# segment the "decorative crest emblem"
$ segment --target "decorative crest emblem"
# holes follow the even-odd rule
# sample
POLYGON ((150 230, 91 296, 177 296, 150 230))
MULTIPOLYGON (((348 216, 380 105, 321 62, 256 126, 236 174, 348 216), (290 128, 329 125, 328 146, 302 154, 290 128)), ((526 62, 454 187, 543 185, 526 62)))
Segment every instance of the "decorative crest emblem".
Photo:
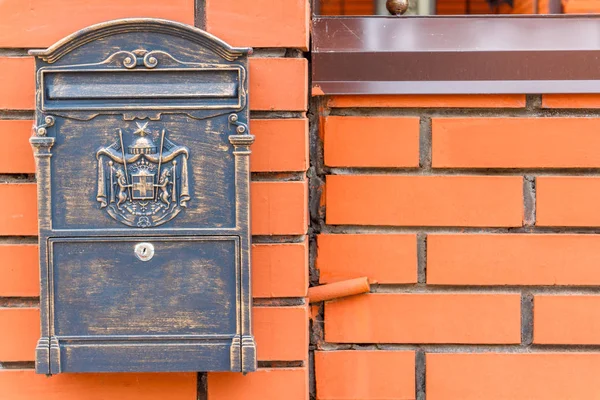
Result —
POLYGON ((154 134, 147 129, 148 122, 142 123, 136 122, 137 128, 133 133, 135 137, 125 149, 122 130, 118 128, 118 140, 106 147, 99 149, 96 154, 98 165, 98 179, 97 200, 112 218, 129 226, 142 228, 158 226, 174 218, 187 204, 190 199, 188 179, 188 167, 189 151, 186 147, 177 145, 166 138, 165 128, 158 134, 159 146, 157 146, 153 138, 154 134))

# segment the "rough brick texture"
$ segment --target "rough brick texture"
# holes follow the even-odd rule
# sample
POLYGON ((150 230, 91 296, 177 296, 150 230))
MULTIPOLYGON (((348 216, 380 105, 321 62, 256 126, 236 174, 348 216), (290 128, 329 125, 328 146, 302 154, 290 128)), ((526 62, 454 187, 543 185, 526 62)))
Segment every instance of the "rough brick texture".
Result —
POLYGON ((36 185, 31 183, 0 183, 0 236, 5 235, 27 236, 32 235, 37 235, 37 198, 36 185))
POLYGON ((594 150, 600 146, 600 136, 596 134, 600 129, 600 119, 592 118, 433 118, 432 123, 432 163, 434 168, 592 168, 600 166, 600 153, 594 150))
POLYGON ((167 398, 171 400, 196 400, 196 373, 130 373, 118 374, 114 373, 92 374, 62 374, 49 378, 43 375, 37 375, 31 370, 0 370, 0 388, 2 388, 2 398, 9 400, 35 400, 39 399, 52 400, 78 400, 82 399, 91 400, 117 399, 138 400, 163 400, 167 398))
POLYGON ((419 176, 397 175, 328 175, 326 183, 327 224, 336 225, 383 225, 416 226, 495 226, 502 227, 521 226, 523 217, 523 178, 515 177, 462 176, 419 176))
POLYGON ((556 400, 593 398, 600 390, 600 382, 595 378, 600 372, 600 353, 573 353, 505 354, 492 352, 483 354, 427 354, 426 359, 427 371, 426 382, 427 400, 478 400, 482 399, 491 400, 556 400))
POLYGON ((333 96, 326 98, 319 129, 322 146, 324 187, 314 270, 322 284, 364 276, 371 280, 371 293, 327 301, 322 309, 313 306, 313 333, 316 337, 315 374, 317 399, 357 399, 426 398, 430 400, 571 399, 594 398, 600 390, 593 377, 600 369, 600 356, 594 349, 600 342, 600 300, 593 288, 600 284, 600 238, 595 231, 600 224, 599 138, 600 95, 561 95, 528 97, 520 95, 450 96, 333 96), (403 372, 386 379, 388 370, 400 371, 383 359, 399 349, 418 352, 409 360, 410 378, 403 372), (408 379, 406 393, 391 392, 408 379), (398 122, 407 125, 397 130, 398 122))
POLYGON ((600 108, 600 95, 596 94, 547 94, 542 96, 542 107, 547 108, 563 108, 568 109, 591 108, 591 109, 600 108))
POLYGON ((40 334, 40 317, 38 308, 17 308, 0 308, 0 362, 21 361, 32 361, 34 358, 34 350, 40 334))
POLYGON ((207 0, 205 5, 206 11, 206 26, 208 31, 233 45, 260 47, 283 47, 307 49, 309 36, 310 4, 309 0, 282 0, 274 2, 270 0, 253 0, 251 5, 244 0, 207 0))
POLYGON ((284 297, 305 297, 308 286, 308 244, 306 240, 302 243, 260 244, 252 244, 252 267, 253 279, 252 283, 253 296, 257 298, 284 297))
POLYGON ((537 219, 536 224, 542 226, 579 226, 583 227, 592 226, 600 226, 600 209, 596 206, 600 201, 600 177, 551 177, 543 176, 536 179, 537 197, 537 219))
POLYGON ((318 400, 360 399, 365 400, 398 399, 415 399, 415 353, 411 351, 317 351, 315 355, 316 392, 318 400))
POLYGON ((2 278, 0 281, 0 297, 35 297, 39 295, 39 266, 38 249, 37 245, 29 244, 2 244, 0 247, 0 275, 2 278))
POLYGON ((259 360, 278 361, 292 361, 303 360, 307 358, 308 340, 308 306, 282 307, 255 307, 253 309, 253 331, 257 344, 257 356, 259 360))
POLYGON ((325 165, 335 167, 346 167, 350 166, 359 167, 419 167, 419 119, 414 117, 409 118, 397 117, 340 117, 332 116, 326 118, 324 122, 324 149, 325 165))
POLYGON ((307 181, 301 182, 253 182, 251 186, 251 195, 252 233, 255 235, 301 235, 306 233, 308 221, 307 210, 307 181))
POLYGON ((299 171, 305 171, 308 167, 308 121, 305 117, 301 119, 256 119, 251 121, 250 129, 256 137, 256 141, 252 146, 252 153, 250 158, 251 172, 260 172, 299 171))
POLYGON ((8 57, 0 56, 0 110, 5 109, 30 110, 34 109, 34 93, 35 89, 34 70, 34 62, 32 57, 8 57))
POLYGON ((131 17, 148 17, 168 19, 194 25, 194 0, 171 0, 167 2, 160 0, 149 0, 142 2, 134 0, 63 0, 59 2, 40 0, 21 1, 17 0, 7 0, 2 2, 0 16, 0 47, 14 47, 18 48, 37 47, 46 47, 74 32, 93 24, 115 19, 131 17))
POLYGON ((600 296, 594 295, 540 295, 534 297, 534 343, 543 344, 579 344, 583 345, 590 344, 600 344, 600 296))
POLYGON ((521 337, 520 295, 514 294, 395 294, 373 294, 358 296, 326 303, 325 308, 325 338, 328 342, 341 343, 520 343, 521 337))
POLYGON ((13 173, 35 173, 35 167, 33 153, 29 141, 31 134, 33 120, 0 120, 0 141, 4 144, 0 148, 0 173, 12 174, 13 173))
POLYGON ((266 111, 303 111, 307 109, 307 98, 308 64, 306 59, 302 58, 251 58, 249 68, 249 93, 251 110, 266 111))
POLYGON ((437 285, 600 285, 600 271, 597 267, 600 262, 600 235, 550 234, 430 234, 427 238, 427 283, 437 285))
POLYGON ((287 400, 308 400, 308 370, 305 368, 278 368, 274 369, 260 369, 259 371, 245 375, 237 373, 208 373, 208 398, 211 400, 281 400, 283 396, 287 400))
POLYGON ((319 278, 321 283, 329 283, 362 276, 367 276, 372 283, 392 284, 397 283, 417 283, 417 239, 415 234, 322 234, 317 237, 318 251, 316 266, 319 271, 319 278))

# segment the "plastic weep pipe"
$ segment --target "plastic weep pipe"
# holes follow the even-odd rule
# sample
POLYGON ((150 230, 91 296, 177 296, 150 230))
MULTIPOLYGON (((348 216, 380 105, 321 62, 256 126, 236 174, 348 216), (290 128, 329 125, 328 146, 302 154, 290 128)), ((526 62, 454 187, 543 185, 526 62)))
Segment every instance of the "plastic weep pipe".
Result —
POLYGON ((309 302, 314 303, 359 294, 370 292, 370 285, 367 277, 360 277, 362 278, 357 278, 309 288, 308 293, 309 302))

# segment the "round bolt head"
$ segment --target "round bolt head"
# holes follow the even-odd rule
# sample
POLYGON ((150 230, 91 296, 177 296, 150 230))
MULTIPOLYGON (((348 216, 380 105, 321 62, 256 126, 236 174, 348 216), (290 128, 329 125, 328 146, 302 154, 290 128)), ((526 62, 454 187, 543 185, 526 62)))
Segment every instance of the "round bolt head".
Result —
POLYGON ((387 0, 386 3, 386 7, 389 13, 393 15, 400 15, 404 14, 407 10, 409 5, 408 0, 387 0))

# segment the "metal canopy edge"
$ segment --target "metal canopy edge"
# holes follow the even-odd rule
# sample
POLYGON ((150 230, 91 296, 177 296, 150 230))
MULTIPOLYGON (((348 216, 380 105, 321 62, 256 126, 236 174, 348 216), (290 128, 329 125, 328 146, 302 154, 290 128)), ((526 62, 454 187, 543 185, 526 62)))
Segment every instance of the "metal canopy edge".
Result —
POLYGON ((314 17, 313 24, 312 64, 312 95, 421 94, 600 93, 600 16, 588 16, 432 17, 314 17))

